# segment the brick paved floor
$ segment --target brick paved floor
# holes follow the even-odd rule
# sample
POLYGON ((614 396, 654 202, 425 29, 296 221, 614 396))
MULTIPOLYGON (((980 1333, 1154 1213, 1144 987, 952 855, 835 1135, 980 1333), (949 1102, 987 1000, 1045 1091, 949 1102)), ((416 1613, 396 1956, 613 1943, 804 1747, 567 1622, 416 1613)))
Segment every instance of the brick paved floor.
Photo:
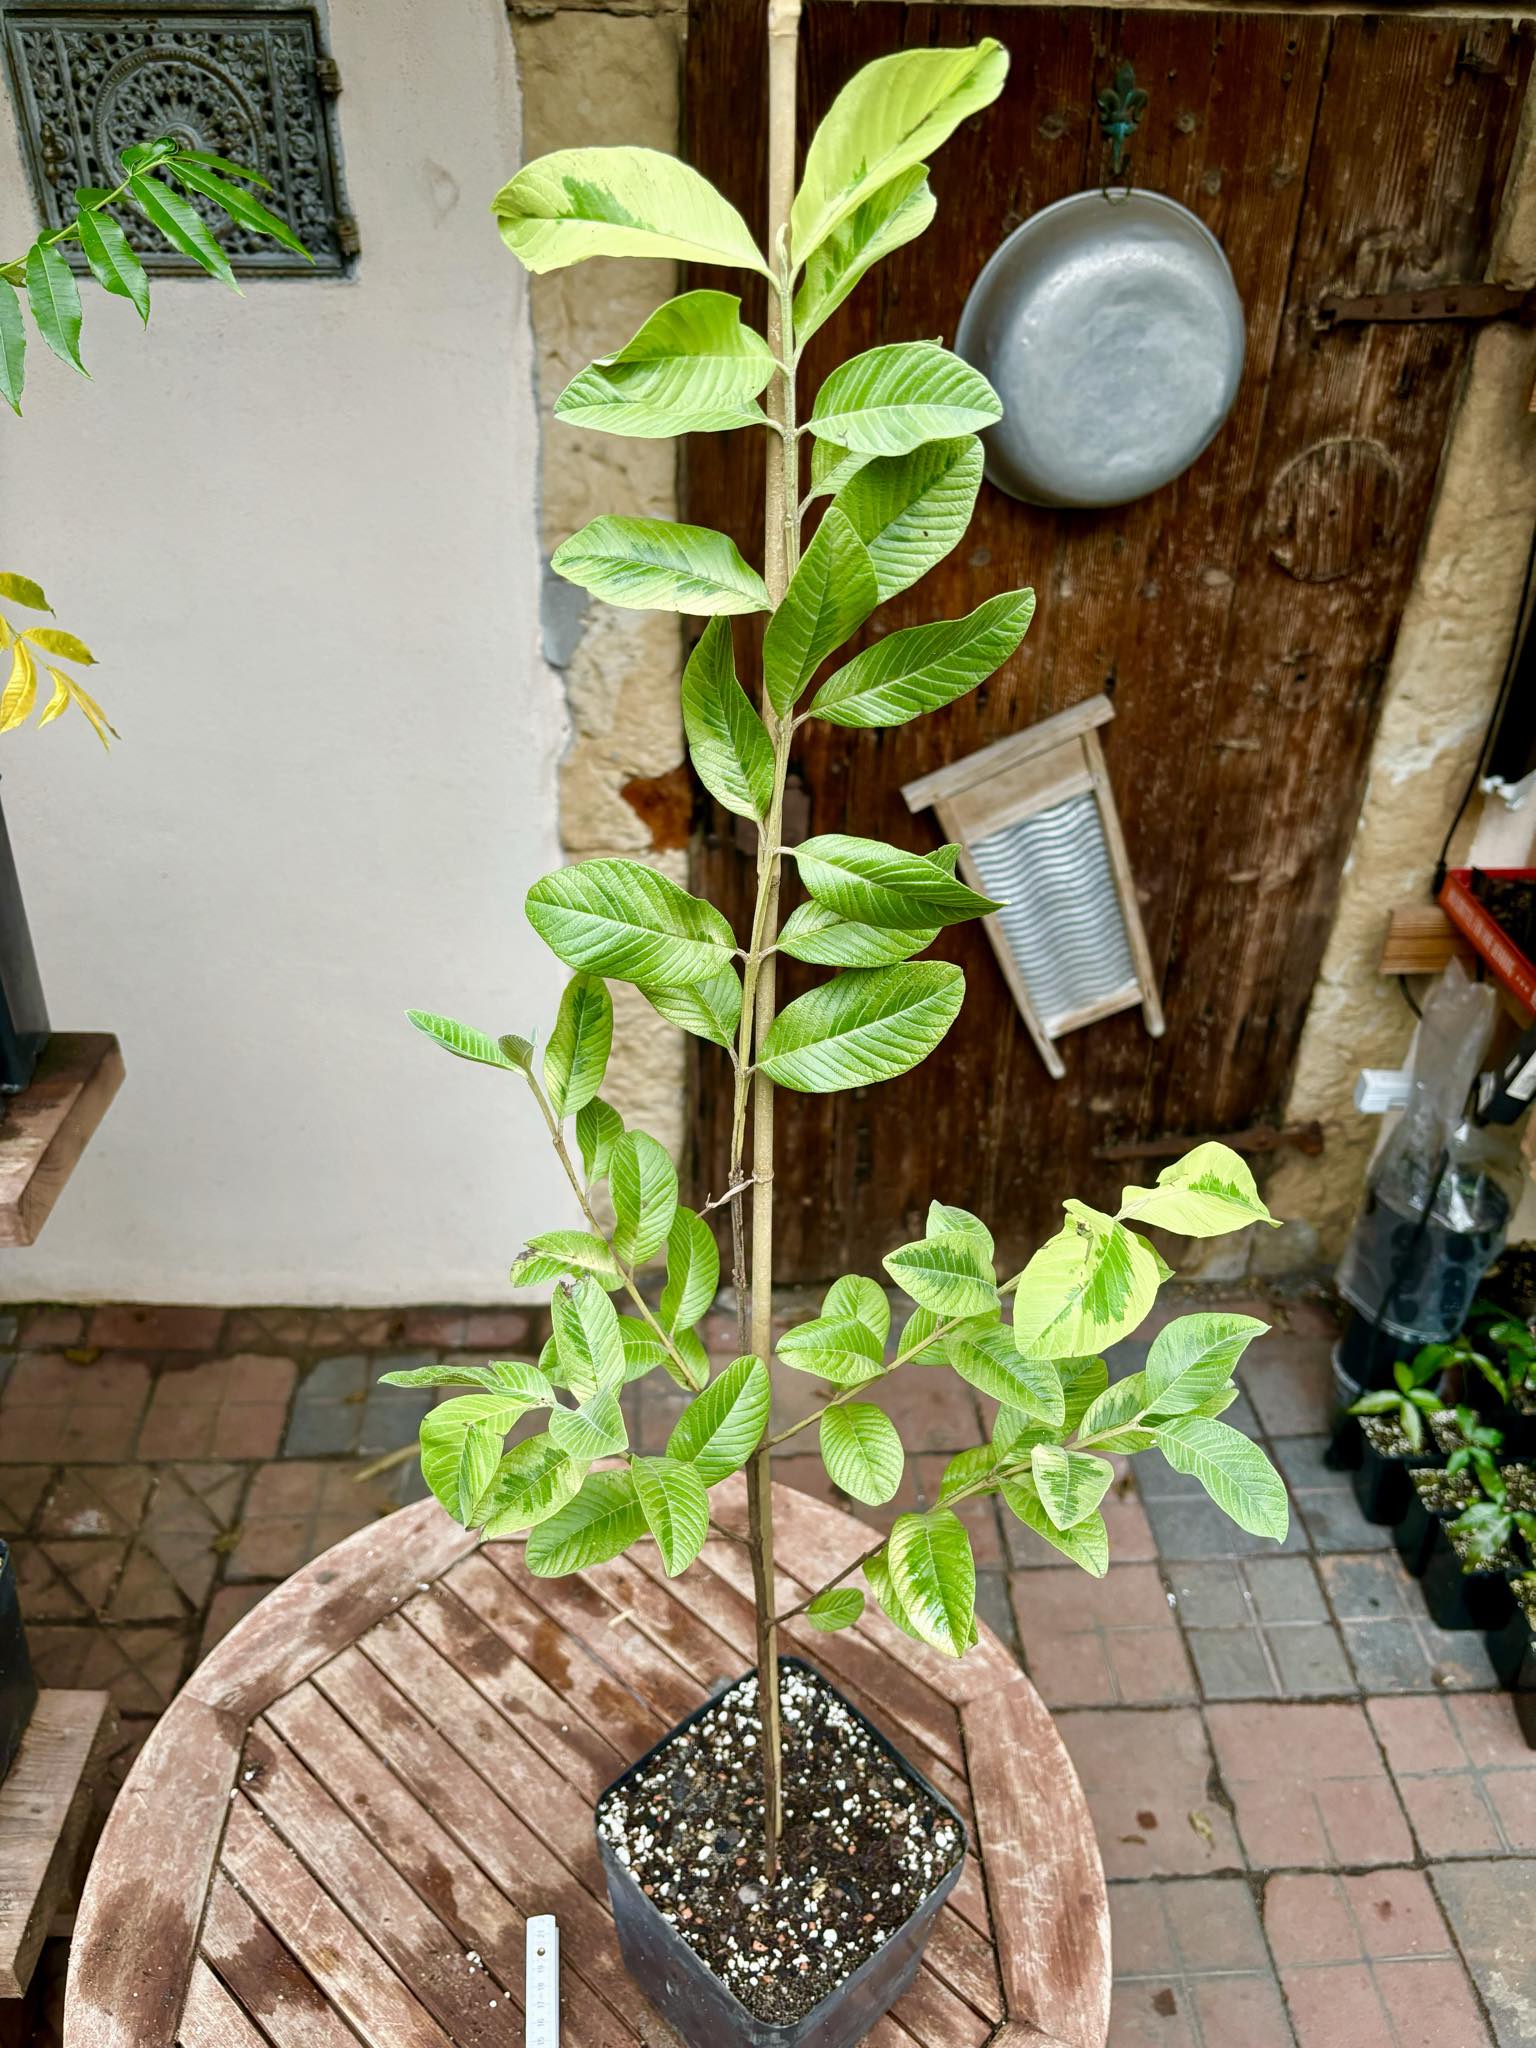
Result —
MULTIPOLYGON (((1205 1297, 1160 1308, 1241 1307, 1274 1325, 1239 1370, 1247 1397, 1228 1417, 1266 1444, 1288 1481, 1296 1512, 1284 1547, 1244 1537, 1153 1452, 1122 1473, 1104 1504, 1114 1564, 1094 1583, 990 1503, 970 1508, 983 1615, 1022 1655, 1075 1757, 1100 1832, 1116 1937, 1112 2048, 1497 2048, 1536 2042, 1536 1769, 1477 1637, 1435 1630, 1387 1538, 1359 1518, 1347 1481, 1324 1466, 1332 1321, 1324 1303, 1205 1297)), ((383 1370, 450 1357, 533 1356, 544 1332, 524 1311, 40 1307, 0 1313, 0 1533, 15 1542, 33 1653, 44 1683, 109 1686, 123 1716, 107 1797, 196 1659, 280 1579, 332 1542, 419 1494, 414 1461, 359 1477, 413 1434, 433 1395, 378 1388, 383 1370)), ((880 1524, 904 1507, 932 1503, 947 1456, 983 1434, 974 1396, 950 1374, 910 1368, 881 1396, 912 1451, 899 1500, 879 1512, 843 1501, 824 1477, 809 1429, 781 1454, 782 1477, 880 1524)), ((683 1398, 660 1376, 626 1394, 633 1443, 660 1451, 683 1398)), ((0 2040, 57 2040, 63 1943, 50 1943, 28 2036, 0 2011, 0 2040)), ((818 1412, 817 1384, 781 1373, 776 1427, 818 1412)), ((714 1352, 734 1354, 733 1327, 718 1313, 705 1326, 714 1352)), ((1146 1345, 1127 1344, 1110 1360, 1117 1374, 1138 1368, 1146 1345)))

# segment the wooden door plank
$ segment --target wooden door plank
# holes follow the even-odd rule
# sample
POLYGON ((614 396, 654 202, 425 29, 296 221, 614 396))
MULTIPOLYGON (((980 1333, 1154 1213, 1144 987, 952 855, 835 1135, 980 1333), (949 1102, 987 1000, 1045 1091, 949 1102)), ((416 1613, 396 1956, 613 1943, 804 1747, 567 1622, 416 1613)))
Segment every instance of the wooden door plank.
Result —
POLYGON ((1030 1686, 1018 1686, 962 1707, 977 1827, 993 1909, 998 1960, 1010 2018, 1078 2048, 1103 2048, 1109 2023, 1110 1939, 1107 1893, 1088 1806, 1052 1719, 1030 1686))
POLYGON ((481 1551, 457 1564, 447 1581, 454 1594, 512 1648, 566 1709, 603 1735, 626 1760, 643 1753, 670 1725, 648 1701, 616 1680, 611 1670, 569 1637, 504 1574, 481 1551))
POLYGON ((594 1800, 622 1770, 625 1760, 604 1734, 573 1713, 472 1610, 441 1584, 416 1598, 402 1610, 408 1620, 483 1697, 529 1737, 562 1774, 594 1800))
POLYGON ((1323 294, 1483 275, 1528 71, 1531 45, 1510 24, 1476 69, 1460 62, 1465 23, 1340 19, 1320 103, 1282 341, 1272 373, 1266 424, 1267 498, 1248 521, 1223 671, 1248 686, 1225 691, 1216 746, 1197 767, 1198 828, 1191 842, 1169 998, 1169 1055, 1150 1104, 1154 1128, 1215 1128, 1260 1120, 1279 1107, 1290 1059, 1335 908, 1337 878, 1354 828, 1377 710, 1471 332, 1463 323, 1360 326, 1318 338, 1307 316, 1323 294), (1390 123, 1375 118, 1384 105, 1399 110, 1390 123))
POLYGON ((245 2010, 255 2016, 275 2048, 357 2048, 357 2037, 230 1880, 220 1873, 212 1882, 201 1937, 201 1954, 245 2010))
POLYGON ((604 1885, 591 1832, 590 1802, 584 1791, 566 1780, 525 1736, 487 1701, 403 1618, 393 1616, 376 1625, 356 1647, 441 1730, 455 1749, 487 1779, 508 1789, 534 1829, 558 1855, 569 1862, 597 1898, 603 1895, 604 1885))
POLYGON ((266 2048, 264 2037, 205 1963, 200 1960, 193 1965, 179 2036, 182 2048, 266 2048))
POLYGON ((304 1866, 317 1885, 410 1988, 413 1995, 461 2048, 500 2048, 514 2011, 521 2011, 521 1969, 508 1982, 467 1962, 465 1947, 321 1782, 263 1719, 247 1735, 240 1776, 242 1792, 304 1866))
POLYGON ((369 2048, 454 2048, 449 2037, 369 1942, 365 1940, 244 1797, 232 1802, 222 1850, 222 1866, 270 1927, 369 2048))
POLYGON ((157 1723, 107 1821, 86 1883, 70 1952, 66 1992, 71 2048, 121 2048, 126 2016, 132 2015, 135 2048, 172 2048, 194 1955, 198 1928, 234 1785, 242 1730, 230 1717, 183 1692, 157 1723), (131 1925, 135 1938, 125 1942, 121 1930, 131 1925))
MULTIPOLYGON (((1470 330, 1445 325, 1318 334, 1310 317, 1322 293, 1483 276, 1531 57, 1516 26, 1486 25, 1475 65, 1461 61, 1467 23, 1328 12, 850 5, 811 0, 804 16, 801 135, 859 63, 903 44, 998 35, 1014 54, 1005 94, 934 159, 939 226, 883 263, 809 345, 805 398, 831 361, 878 342, 952 332, 982 260, 1030 212, 1094 181, 1098 150, 1091 95, 1126 56, 1153 94, 1135 146, 1138 182, 1187 203, 1224 243, 1249 320, 1245 372, 1234 411, 1209 451, 1176 482, 1127 508, 1061 513, 1018 505, 985 486, 963 548, 882 611, 865 634, 965 611, 994 589, 1032 582, 1040 595, 1033 629, 1004 673, 953 707, 893 732, 850 734, 809 722, 794 751, 809 831, 846 830, 928 850, 934 826, 902 815, 897 786, 1103 689, 1113 691, 1117 718, 1104 746, 1169 1031, 1152 1043, 1134 1012, 1108 1018, 1058 1046, 1068 1078, 1050 1090, 979 927, 944 934, 935 952, 967 968, 968 1002, 940 1051, 915 1074, 869 1095, 796 1099, 794 1144, 780 1161, 776 1248, 781 1276, 806 1281, 864 1269, 919 1228, 930 1192, 988 1216, 1010 1267, 1053 1225, 1060 1194, 1111 1203, 1119 1177, 1097 1148, 1170 1131, 1212 1132, 1272 1120, 1284 1095, 1360 798, 1364 764, 1470 330), (1341 533, 1363 549, 1336 577, 1320 536, 1341 533), (1376 534, 1377 488, 1395 501, 1392 530, 1376 534), (1353 461, 1364 483, 1333 477, 1353 461)), ((756 129, 735 110, 762 104, 761 52, 751 0, 693 0, 684 152, 756 221, 762 212, 756 129)), ((684 452, 685 516, 731 532, 755 558, 761 437, 693 438, 684 452)), ((741 921, 754 879, 731 819, 706 801, 693 857, 693 886, 741 921)), ((696 1187, 721 1186, 729 1098, 718 1051, 691 1042, 696 1187)), ((785 998, 820 977, 782 962, 785 998)))
MULTIPOLYGON (((493 1785, 356 1649, 335 1658, 313 1682, 401 1781, 523 1915, 554 1911, 567 1935, 567 1961, 650 2048, 675 2048, 669 2032, 652 2014, 621 1967, 611 1922, 605 1910, 606 1888, 594 1894, 564 1859, 532 1831, 526 1811, 514 1809, 501 1794, 517 1788, 500 1775, 493 1785)), ((593 1838, 589 1813, 582 1840, 593 1838)))
POLYGON ((475 1547, 479 1536, 458 1526, 430 1497, 363 1529, 326 1551, 322 1567, 310 1566, 274 1590, 246 1615, 197 1667, 182 1694, 224 1711, 244 1725, 325 1661, 475 1547))
POLYGON ((580 1578, 540 1579, 527 1572, 520 1544, 487 1545, 485 1553, 533 1605, 611 1671, 615 1679, 644 1697, 661 1717, 664 1729, 673 1725, 700 1705, 708 1689, 690 1676, 594 1587, 580 1578))
POLYGON ((78 1852, 89 1815, 92 1787, 118 1724, 110 1696, 100 1691, 43 1689, 10 1769, 0 1785, 0 1998, 22 1998, 28 1987, 44 1940, 56 1914, 69 1902, 78 1852))

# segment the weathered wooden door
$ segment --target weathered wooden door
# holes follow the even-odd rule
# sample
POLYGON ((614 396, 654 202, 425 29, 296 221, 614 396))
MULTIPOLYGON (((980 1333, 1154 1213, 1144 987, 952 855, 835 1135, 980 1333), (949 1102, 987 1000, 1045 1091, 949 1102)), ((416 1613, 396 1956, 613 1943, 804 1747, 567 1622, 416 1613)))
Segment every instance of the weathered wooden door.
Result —
MULTIPOLYGON (((878 630, 966 612, 988 594, 1029 582, 1040 597, 1035 624, 1009 669, 958 706, 889 733, 806 725, 798 761, 804 831, 846 830, 926 849, 936 843, 931 818, 907 816, 901 783, 1104 689, 1117 710, 1104 738, 1167 1016, 1166 1037, 1152 1042, 1133 1010, 1061 1041, 1067 1078, 1047 1078, 979 929, 951 933, 936 950, 966 967, 968 1002, 940 1052, 903 1081, 855 1095, 796 1099, 779 1164, 781 1274, 808 1280, 862 1267, 917 1230, 930 1192, 990 1219, 1006 1256, 1049 1229, 1064 1193, 1103 1200, 1129 1175, 1095 1155, 1110 1142, 1244 1128, 1280 1110, 1358 807, 1375 717, 1472 329, 1453 322, 1321 328, 1322 297, 1483 277, 1513 146, 1532 45, 1509 23, 1239 11, 1216 13, 810 0, 803 33, 802 137, 857 65, 902 45, 1001 38, 1014 57, 1004 97, 935 156, 936 227, 880 267, 808 350, 808 389, 834 360, 885 340, 952 335, 972 279, 1006 233, 1040 206, 1099 181, 1094 95, 1128 59, 1151 100, 1136 146, 1136 179, 1194 208, 1225 246, 1248 314, 1248 354, 1238 406, 1206 455, 1179 481, 1137 504, 1102 514, 1032 510, 984 486, 971 535, 946 563, 878 614, 878 630)), ((686 152, 761 227, 761 0, 694 0, 689 37, 686 152)), ((755 556, 762 448, 739 434, 689 444, 685 516, 729 531, 755 556)), ((695 882, 745 923, 752 876, 727 815, 706 810, 695 844, 695 882)), ((705 1047, 693 1090, 699 1185, 721 1188, 728 1095, 705 1047)), ((813 976, 786 961, 789 994, 813 976)))

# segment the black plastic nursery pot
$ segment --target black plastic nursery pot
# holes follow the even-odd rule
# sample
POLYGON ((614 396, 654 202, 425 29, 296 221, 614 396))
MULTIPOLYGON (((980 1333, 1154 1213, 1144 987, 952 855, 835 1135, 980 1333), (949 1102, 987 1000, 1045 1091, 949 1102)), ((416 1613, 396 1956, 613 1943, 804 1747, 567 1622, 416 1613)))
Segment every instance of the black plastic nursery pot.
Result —
POLYGON ((966 1840, 964 1824, 954 1807, 827 1679, 800 1658, 780 1658, 780 1670, 807 1673, 824 1686, 871 1739, 878 1754, 953 1823, 961 1846, 953 1864, 889 1938, 803 2016, 789 2023, 769 2024, 752 2013, 647 1895, 604 1832, 601 1822, 607 1804, 629 1791, 660 1757, 733 1690, 727 1686, 678 1724, 604 1792, 597 1803, 597 1837, 623 1962, 638 1986, 689 2048, 854 2048, 911 1985, 938 1911, 960 1878, 966 1840))
POLYGON ((1408 1503, 1393 1529, 1393 1541, 1398 1554, 1408 1571, 1415 1577, 1422 1577, 1428 1564, 1440 1526, 1439 1518, 1427 1508, 1415 1490, 1411 1489, 1408 1503))
POLYGON ((0 1540, 0 1780, 7 1774, 39 1696, 20 1615, 14 1566, 7 1544, 0 1540))
POLYGON ((1359 1442, 1360 1457, 1352 1473, 1352 1488, 1362 1513, 1371 1524, 1389 1526, 1400 1521, 1414 1497, 1411 1472, 1439 1463, 1435 1456, 1391 1457, 1383 1455, 1362 1431, 1359 1442))
POLYGON ((1536 1748, 1536 1638, 1533 1634, 1531 1621, 1517 1602, 1513 1613, 1503 1628, 1489 1631, 1485 1637, 1489 1657, 1500 1682, 1512 1695, 1518 1721, 1528 1747, 1536 1748))
POLYGON ((1442 1525, 1438 1527, 1422 1580, 1426 1606, 1436 1625, 1447 1630, 1492 1632, 1503 1628, 1515 1608, 1515 1601, 1502 1567, 1478 1571, 1466 1571, 1442 1525))

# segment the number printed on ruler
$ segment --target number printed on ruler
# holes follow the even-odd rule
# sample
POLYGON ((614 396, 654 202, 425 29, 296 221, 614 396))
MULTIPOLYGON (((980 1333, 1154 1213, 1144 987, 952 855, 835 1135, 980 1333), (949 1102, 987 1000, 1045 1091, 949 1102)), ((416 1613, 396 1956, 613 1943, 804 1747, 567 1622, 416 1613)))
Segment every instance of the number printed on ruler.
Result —
POLYGON ((532 1916, 526 1924, 525 2004, 526 2048, 559 2048, 560 2027, 559 2010, 559 1938, 557 1921, 553 1915, 532 1916))

